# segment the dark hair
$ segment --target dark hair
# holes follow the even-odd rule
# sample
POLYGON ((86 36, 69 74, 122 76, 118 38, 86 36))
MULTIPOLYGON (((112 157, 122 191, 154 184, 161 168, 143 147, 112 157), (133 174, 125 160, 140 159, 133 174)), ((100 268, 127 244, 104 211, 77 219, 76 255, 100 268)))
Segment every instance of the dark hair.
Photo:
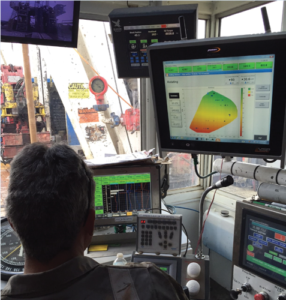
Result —
POLYGON ((72 246, 79 231, 85 220, 86 213, 89 208, 93 206, 93 198, 90 191, 92 190, 95 184, 92 178, 92 174, 83 161, 70 147, 62 144, 57 144, 49 148, 43 144, 37 143, 26 146, 13 160, 11 166, 10 178, 8 194, 6 201, 6 208, 7 216, 11 221, 21 240, 27 256, 42 261, 48 261, 61 251, 70 249, 72 246))

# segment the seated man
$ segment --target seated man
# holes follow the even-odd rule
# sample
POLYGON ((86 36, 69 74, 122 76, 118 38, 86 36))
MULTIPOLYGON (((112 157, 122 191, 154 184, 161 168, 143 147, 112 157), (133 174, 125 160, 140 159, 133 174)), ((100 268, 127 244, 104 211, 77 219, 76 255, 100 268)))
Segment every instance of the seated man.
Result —
POLYGON ((9 189, 6 205, 7 216, 11 225, 20 237, 25 253, 25 263, 24 274, 11 277, 2 293, 2 299, 88 299, 143 300, 159 299, 166 300, 187 299, 180 285, 167 274, 151 264, 131 264, 124 266, 109 266, 101 265, 92 259, 83 255, 84 251, 89 245, 92 239, 95 219, 94 202, 94 194, 95 184, 92 178, 92 174, 83 161, 72 149, 65 145, 58 145, 48 148, 44 145, 36 143, 26 146, 13 160, 11 167, 9 189))

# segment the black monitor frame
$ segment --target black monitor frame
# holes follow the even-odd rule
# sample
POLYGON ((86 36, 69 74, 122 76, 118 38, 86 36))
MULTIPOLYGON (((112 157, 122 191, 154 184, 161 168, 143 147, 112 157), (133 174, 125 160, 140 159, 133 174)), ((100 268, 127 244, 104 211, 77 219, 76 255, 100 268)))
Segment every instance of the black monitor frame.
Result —
POLYGON ((40 39, 17 37, 1 35, 1 42, 19 43, 24 44, 31 44, 49 46, 69 47, 73 48, 77 48, 78 34, 79 21, 80 7, 80 1, 74 1, 73 22, 72 41, 69 42, 65 41, 48 40, 44 39, 40 39))
MULTIPOLYGON (((148 66, 142 66, 140 60, 138 63, 139 66, 135 67, 131 66, 130 61, 130 52, 128 40, 133 39, 140 39, 138 36, 135 38, 131 31, 139 35, 141 39, 146 39, 146 32, 142 29, 125 31, 123 27, 128 26, 132 27, 145 25, 150 26, 161 24, 176 23, 180 23, 180 37, 171 35, 168 36, 168 41, 182 39, 194 39, 197 35, 197 27, 198 15, 197 4, 185 4, 183 5, 150 6, 131 8, 121 8, 113 10, 109 15, 110 24, 110 28, 112 36, 116 63, 117 73, 118 78, 149 78, 149 73, 148 66)), ((162 31, 156 29, 152 29, 158 32, 152 38, 163 41, 162 31)), ((144 60, 144 65, 149 63, 144 60)))
MULTIPOLYGON (((153 165, 130 166, 126 165, 125 166, 121 165, 118 166, 114 165, 104 168, 94 168, 88 165, 90 168, 94 176, 106 176, 130 174, 150 173, 151 177, 151 189, 152 205, 152 209, 151 213, 161 213, 161 203, 160 180, 160 165, 153 164, 153 165)), ((108 226, 130 224, 137 224, 137 216, 140 211, 137 214, 133 212, 130 216, 125 213, 120 214, 115 214, 111 217, 105 216, 99 217, 95 219, 95 226, 108 226)))
POLYGON ((283 160, 285 155, 285 126, 286 116, 285 88, 285 76, 281 76, 285 73, 286 58, 285 54, 286 42, 286 33, 279 33, 277 34, 272 34, 219 38, 215 38, 200 40, 183 41, 170 43, 159 43, 148 47, 149 69, 157 127, 159 145, 162 151, 183 152, 201 154, 211 154, 216 155, 280 159, 283 160), (271 120, 270 139, 269 145, 234 143, 227 143, 200 141, 174 140, 170 140, 170 135, 167 105, 167 101, 164 78, 163 61, 175 61, 193 59, 213 58, 243 56, 270 54, 275 54, 274 82, 271 120), (209 49, 220 48, 220 51, 208 52, 209 49))

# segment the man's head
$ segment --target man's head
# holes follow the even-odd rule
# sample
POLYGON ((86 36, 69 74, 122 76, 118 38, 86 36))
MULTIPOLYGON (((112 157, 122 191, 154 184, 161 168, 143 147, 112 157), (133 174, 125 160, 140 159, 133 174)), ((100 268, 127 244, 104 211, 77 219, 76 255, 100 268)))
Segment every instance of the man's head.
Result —
POLYGON ((26 146, 13 160, 11 166, 10 178, 8 196, 6 200, 6 208, 7 216, 20 237, 27 256, 39 261, 46 262, 50 260, 62 251, 69 250, 73 247, 76 240, 80 232, 84 232, 84 227, 94 203, 93 199, 94 183, 92 175, 81 158, 68 146, 57 144, 50 148, 42 144, 37 143, 26 146))

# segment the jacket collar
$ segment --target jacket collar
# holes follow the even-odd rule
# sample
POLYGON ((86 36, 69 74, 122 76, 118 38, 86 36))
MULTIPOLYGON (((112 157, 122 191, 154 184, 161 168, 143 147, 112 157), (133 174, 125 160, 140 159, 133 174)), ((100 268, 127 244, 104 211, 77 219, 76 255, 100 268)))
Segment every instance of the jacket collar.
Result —
POLYGON ((34 294, 43 293, 50 294, 59 289, 62 285, 67 285, 76 279, 84 275, 99 265, 98 263, 89 257, 79 256, 63 264, 58 267, 46 272, 37 273, 33 274, 20 275, 16 275, 10 278, 6 286, 2 291, 2 295, 13 295, 34 294))

